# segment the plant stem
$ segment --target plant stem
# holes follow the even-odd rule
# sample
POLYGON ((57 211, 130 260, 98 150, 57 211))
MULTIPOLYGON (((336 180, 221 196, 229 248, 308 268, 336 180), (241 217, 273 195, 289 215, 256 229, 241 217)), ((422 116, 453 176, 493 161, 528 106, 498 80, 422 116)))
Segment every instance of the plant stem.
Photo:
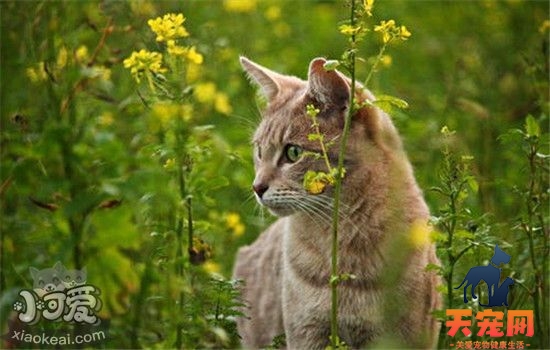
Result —
POLYGON ((389 42, 387 42, 382 45, 374 62, 370 69, 366 79, 365 80, 364 84, 365 88, 369 84, 371 79, 375 72, 382 57, 385 52, 386 49, 389 42))
MULTIPOLYGON (((351 48, 349 58, 349 68, 351 81, 350 94, 350 104, 345 118, 343 131, 340 146, 338 160, 337 173, 334 190, 334 199, 332 235, 331 266, 331 344, 333 349, 339 348, 340 344, 338 336, 338 293, 337 289, 339 280, 338 275, 338 229, 339 217, 340 197, 343 177, 344 161, 346 146, 351 124, 351 119, 354 112, 355 100, 355 86, 356 82, 355 71, 355 54, 356 38, 353 34, 350 39, 351 48)), ((355 26, 355 0, 351 0, 351 10, 350 17, 351 27, 355 26)))

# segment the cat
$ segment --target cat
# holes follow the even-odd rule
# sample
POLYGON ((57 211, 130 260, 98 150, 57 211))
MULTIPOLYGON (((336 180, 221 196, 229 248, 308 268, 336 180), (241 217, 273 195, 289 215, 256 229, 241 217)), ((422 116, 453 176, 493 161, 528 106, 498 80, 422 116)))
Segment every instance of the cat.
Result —
POLYGON ((66 268, 58 261, 53 268, 48 268, 40 270, 30 266, 30 272, 33 279, 33 288, 37 295, 41 297, 46 294, 57 291, 62 291, 66 289, 63 283, 63 279, 66 273, 66 268))
POLYGON ((515 283, 511 277, 507 277, 495 290, 493 296, 489 298, 488 304, 480 304, 481 306, 488 307, 509 306, 507 299, 509 291, 509 287, 515 283))
MULTIPOLYGON (((249 246, 241 247, 237 254, 233 277, 244 281, 242 296, 248 307, 244 311, 246 317, 238 318, 237 323, 244 348, 258 348, 268 346, 274 337, 284 334, 289 349, 323 349, 329 344, 331 295, 329 283, 331 272, 331 223, 334 188, 328 185, 321 194, 313 195, 304 190, 303 179, 306 170, 327 171, 324 160, 306 154, 320 151, 319 141, 307 137, 313 132, 311 118, 306 115, 306 106, 312 104, 320 111, 317 116, 320 131, 327 141, 336 140, 327 151, 330 164, 336 166, 340 138, 349 106, 351 81, 337 70, 324 70, 325 58, 316 58, 310 62, 307 81, 275 72, 242 57, 240 62, 251 81, 259 87, 267 102, 262 119, 253 137, 255 170, 256 174, 252 187, 258 202, 279 218, 249 246)), ((429 211, 417 184, 397 131, 388 115, 377 108, 365 105, 353 114, 344 162, 345 170, 341 195, 342 202, 338 235, 338 273, 353 273, 355 278, 340 282, 338 286, 338 333, 342 341, 354 348, 365 348, 390 339, 397 347, 430 348, 435 346, 440 325, 432 315, 432 311, 441 307, 441 297, 435 287, 441 283, 436 273, 425 271, 428 264, 440 264, 427 232, 421 232, 420 243, 413 244, 411 227, 429 220, 429 211)), ((359 103, 374 100, 374 95, 357 83, 357 99, 359 103)))

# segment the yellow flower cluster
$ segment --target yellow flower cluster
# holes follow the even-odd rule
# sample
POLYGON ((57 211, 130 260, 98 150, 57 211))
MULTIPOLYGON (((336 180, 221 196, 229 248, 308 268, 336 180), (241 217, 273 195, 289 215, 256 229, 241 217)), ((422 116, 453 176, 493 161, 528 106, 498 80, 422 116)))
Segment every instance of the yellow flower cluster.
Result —
POLYGON ((187 59, 194 64, 199 65, 203 63, 203 56, 197 52, 195 46, 187 47, 180 46, 176 44, 175 40, 167 40, 167 50, 168 54, 178 57, 182 57, 187 59))
MULTIPOLYGON (((183 14, 178 14, 170 13, 163 16, 148 20, 148 24, 151 29, 156 35, 156 41, 166 43, 166 51, 169 56, 173 57, 182 58, 189 63, 188 69, 194 69, 203 63, 204 59, 194 46, 187 47, 178 45, 178 39, 190 36, 183 24, 186 20, 183 14)), ((150 52, 146 50, 142 50, 138 52, 133 52, 131 56, 124 61, 124 66, 129 69, 138 83, 140 82, 140 77, 146 72, 161 73, 168 70, 162 66, 162 54, 158 52, 150 52)))
POLYGON ((363 6, 366 14, 370 17, 372 16, 372 12, 374 5, 374 0, 363 0, 363 6))
POLYGON ((48 80, 48 76, 46 72, 45 63, 42 61, 35 65, 26 69, 26 74, 32 83, 37 83, 48 80))
POLYGON ((194 91, 194 95, 197 101, 204 104, 208 104, 213 103, 215 110, 223 114, 229 114, 232 112, 232 108, 229 102, 229 100, 226 94, 222 92, 218 91, 215 84, 211 82, 207 82, 205 83, 200 83, 196 85, 194 91))
POLYGON ((335 183, 335 179, 332 174, 328 174, 324 172, 316 172, 309 169, 304 176, 303 182, 303 186, 305 190, 309 193, 314 195, 323 193, 327 185, 332 185, 335 183))
POLYGON ((189 36, 189 34, 183 25, 185 18, 182 14, 176 14, 170 13, 155 19, 151 19, 147 22, 153 32, 157 35, 156 40, 160 42, 165 41, 173 40, 178 38, 185 37, 189 36))
POLYGON ((233 237, 238 237, 242 236, 245 230, 245 226, 244 225, 241 221, 240 215, 237 213, 231 212, 227 214, 225 218, 226 222, 226 226, 233 232, 233 237))
POLYGON ((89 65, 89 61, 90 59, 88 49, 85 45, 81 45, 71 53, 70 49, 65 46, 62 46, 58 49, 55 63, 50 63, 47 67, 44 62, 40 62, 26 69, 26 75, 32 83, 39 83, 45 81, 49 78, 54 80, 60 77, 65 69, 79 68, 81 76, 91 79, 96 79, 105 82, 110 82, 111 76, 111 70, 105 66, 99 65, 89 65))
POLYGON ((381 21, 380 24, 375 26, 374 29, 375 32, 379 32, 382 34, 383 42, 386 44, 390 42, 394 39, 407 40, 411 35, 410 31, 404 26, 398 26, 394 20, 390 20, 386 21, 381 21))
POLYGON ((123 61, 124 67, 130 69, 132 75, 133 75, 137 82, 140 82, 140 79, 143 74, 148 71, 154 73, 162 73, 168 70, 162 66, 162 54, 158 52, 151 52, 143 49, 138 52, 133 52, 130 57, 123 61))

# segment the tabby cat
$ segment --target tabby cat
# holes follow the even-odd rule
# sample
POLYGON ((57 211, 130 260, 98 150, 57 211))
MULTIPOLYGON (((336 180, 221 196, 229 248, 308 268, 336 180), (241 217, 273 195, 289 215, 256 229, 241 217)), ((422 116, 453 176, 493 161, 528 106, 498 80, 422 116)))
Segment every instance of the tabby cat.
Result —
MULTIPOLYGON (((268 346, 274 337, 284 333, 287 347, 293 349, 323 349, 329 344, 331 296, 329 281, 330 277, 333 188, 328 185, 321 194, 312 194, 304 190, 303 179, 306 170, 327 171, 325 161, 311 154, 321 152, 319 141, 307 137, 314 132, 311 119, 306 113, 306 106, 312 104, 320 111, 317 118, 326 143, 333 144, 328 150, 329 161, 336 166, 344 119, 349 107, 351 81, 337 70, 325 70, 326 59, 316 58, 310 63, 307 81, 276 73, 241 56, 241 63, 252 82, 258 85, 267 102, 262 119, 253 137, 255 171, 253 189, 260 204, 279 217, 254 243, 239 250, 233 277, 244 280, 243 297, 249 306, 244 310, 247 316, 237 320, 244 347, 257 348, 268 346)), ((362 102, 362 107, 354 113, 346 151, 338 241, 338 272, 354 274, 354 278, 343 281, 338 285, 338 333, 342 341, 354 348, 363 348, 371 346, 429 348, 434 346, 439 327, 431 312, 440 306, 440 295, 435 291, 439 280, 435 273, 425 271, 428 264, 439 264, 427 227, 429 212, 403 149, 400 137, 387 114, 362 102)), ((373 101, 375 96, 358 84, 356 98, 360 102, 373 101)))

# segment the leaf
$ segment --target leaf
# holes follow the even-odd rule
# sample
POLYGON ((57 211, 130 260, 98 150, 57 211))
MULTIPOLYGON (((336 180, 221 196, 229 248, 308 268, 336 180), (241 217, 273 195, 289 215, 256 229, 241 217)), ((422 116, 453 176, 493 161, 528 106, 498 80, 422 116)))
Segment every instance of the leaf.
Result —
POLYGON ((475 193, 478 193, 479 187, 479 185, 475 178, 473 176, 469 176, 467 179, 468 186, 469 186, 471 190, 475 193))
POLYGON ((322 135, 318 134, 307 134, 309 135, 307 137, 309 141, 317 141, 322 139, 322 135))
POLYGON ((329 60, 324 63, 323 68, 327 71, 331 71, 336 69, 340 64, 341 63, 337 60, 329 60))
POLYGON ((410 106, 409 105, 405 100, 392 96, 386 95, 379 95, 375 101, 372 101, 372 104, 378 107, 387 112, 390 110, 392 106, 401 109, 406 109, 410 106))
POLYGON ((526 116, 525 129, 528 137, 540 137, 540 127, 538 123, 535 118, 531 115, 526 116))

